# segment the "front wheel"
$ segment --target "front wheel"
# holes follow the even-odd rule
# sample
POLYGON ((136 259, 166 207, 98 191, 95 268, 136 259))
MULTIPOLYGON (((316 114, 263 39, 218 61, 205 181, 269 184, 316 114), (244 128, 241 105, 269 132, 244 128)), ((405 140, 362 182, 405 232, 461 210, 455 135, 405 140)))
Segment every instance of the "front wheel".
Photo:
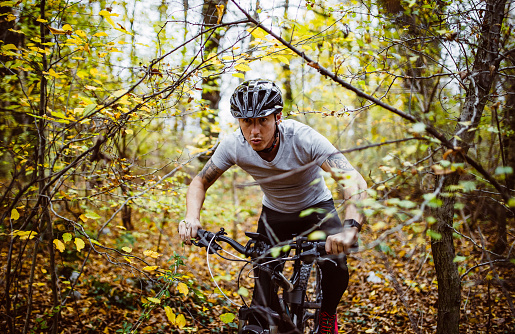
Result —
POLYGON ((270 330, 264 329, 256 325, 247 325, 243 327, 241 331, 238 332, 241 334, 276 334, 278 333, 276 329, 274 330, 275 329, 270 330))
POLYGON ((313 334, 317 332, 319 321, 320 309, 322 300, 321 281, 321 272, 319 266, 315 264, 313 270, 310 271, 310 275, 306 287, 306 293, 304 299, 304 305, 302 323, 303 321, 303 333, 313 334))

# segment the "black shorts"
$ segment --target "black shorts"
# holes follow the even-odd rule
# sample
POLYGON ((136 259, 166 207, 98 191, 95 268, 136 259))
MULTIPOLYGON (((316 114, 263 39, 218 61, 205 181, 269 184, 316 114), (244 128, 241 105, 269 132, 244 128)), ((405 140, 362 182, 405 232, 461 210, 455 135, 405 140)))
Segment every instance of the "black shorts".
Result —
POLYGON ((288 240, 307 231, 323 231, 328 235, 336 234, 342 231, 342 225, 335 208, 333 200, 332 199, 315 204, 306 210, 293 213, 282 213, 263 206, 261 215, 259 219, 257 232, 267 236, 271 240, 278 242, 288 240))

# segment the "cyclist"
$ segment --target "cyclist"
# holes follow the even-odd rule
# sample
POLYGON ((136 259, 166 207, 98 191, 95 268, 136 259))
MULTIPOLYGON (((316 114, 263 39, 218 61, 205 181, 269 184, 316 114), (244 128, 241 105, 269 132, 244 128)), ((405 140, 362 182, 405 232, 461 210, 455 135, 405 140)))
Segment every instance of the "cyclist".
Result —
MULTIPOLYGON (((179 232, 181 239, 188 243, 201 227, 200 214, 207 190, 231 165, 237 165, 250 174, 259 184, 264 194, 257 231, 275 242, 287 240, 319 224, 318 230, 324 231, 328 236, 326 240, 326 251, 330 254, 339 254, 342 260, 338 266, 328 261, 321 264, 322 276, 322 299, 319 333, 337 333, 336 308, 347 287, 349 278, 345 255, 357 240, 363 219, 354 202, 365 198, 367 185, 361 174, 354 169, 348 161, 327 139, 310 127, 294 120, 282 120, 283 101, 280 89, 271 80, 248 80, 236 88, 230 100, 232 115, 238 120, 240 129, 223 139, 211 158, 189 186, 186 199, 187 209, 185 219, 179 223, 179 232), (331 193, 323 180, 322 171, 330 172, 336 180, 344 180, 343 196, 348 201, 345 209, 343 226, 336 212, 331 193), (299 172, 282 177, 283 173, 295 170, 299 172), (266 179, 275 176, 271 182, 266 179)), ((257 275, 252 304, 271 307, 275 311, 279 310, 278 300, 266 272, 257 270, 257 275)))

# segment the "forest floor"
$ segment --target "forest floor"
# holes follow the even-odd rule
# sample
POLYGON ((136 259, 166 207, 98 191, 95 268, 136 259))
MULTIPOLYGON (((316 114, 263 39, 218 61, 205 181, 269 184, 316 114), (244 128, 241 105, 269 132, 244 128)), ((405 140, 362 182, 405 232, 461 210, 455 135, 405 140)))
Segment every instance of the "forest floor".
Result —
MULTIPOLYGON (((237 282, 242 263, 209 256, 209 267, 215 279, 211 278, 206 259, 206 252, 194 246, 181 245, 178 236, 172 231, 162 237, 156 248, 157 240, 150 238, 151 232, 147 230, 129 232, 116 230, 105 240, 111 240, 111 247, 119 247, 130 237, 135 246, 131 254, 141 254, 152 245, 157 255, 146 259, 163 268, 171 268, 170 272, 148 270, 139 272, 121 257, 115 260, 92 252, 81 275, 61 312, 61 333, 97 332, 108 333, 121 333, 136 329, 140 333, 235 333, 237 309, 227 299, 241 303, 240 294, 248 303, 252 285, 248 265, 243 271, 240 291, 237 282), (218 283, 227 298, 215 287, 214 280, 218 283)), ((414 244, 402 231, 395 235, 382 250, 368 250, 349 256, 350 282, 338 308, 339 333, 434 333, 436 326, 437 300, 437 285, 428 238, 414 244)), ((515 297, 515 265, 505 262, 498 265, 473 268, 462 280, 461 333, 515 333, 514 303, 515 297)), ((32 316, 35 324, 34 333, 45 332, 49 311, 43 305, 50 305, 51 295, 48 272, 43 269, 35 273, 32 316)), ((73 272, 80 271, 79 263, 84 260, 86 252, 74 252, 59 253, 58 260, 61 292, 65 294, 74 283, 73 272)), ((479 250, 460 245, 460 254, 467 258, 458 263, 462 274, 465 268, 471 268, 481 262, 479 250)), ((367 227, 361 233, 364 244, 378 236, 367 227)), ((22 299, 26 286, 17 286, 18 297, 22 299)), ((249 220, 241 229, 252 230, 253 222, 249 220)), ((43 263, 46 256, 43 249, 38 256, 43 263)), ((26 316, 22 308, 17 315, 18 319, 26 316)), ((30 260, 22 263, 28 272, 30 260)), ((241 231, 238 236, 241 243, 245 241, 241 231)), ((6 324, 2 319, 0 327, 6 324)))

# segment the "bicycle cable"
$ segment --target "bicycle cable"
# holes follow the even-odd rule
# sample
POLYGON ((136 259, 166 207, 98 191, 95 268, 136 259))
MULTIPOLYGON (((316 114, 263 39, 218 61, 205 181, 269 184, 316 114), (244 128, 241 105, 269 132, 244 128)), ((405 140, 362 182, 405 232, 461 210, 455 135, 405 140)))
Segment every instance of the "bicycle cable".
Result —
POLYGON ((210 241, 207 248, 206 253, 206 263, 207 261, 208 270, 213 281, 218 289, 227 300, 232 304, 238 307, 241 307, 244 306, 237 303, 232 300, 225 294, 216 281, 211 270, 211 269, 209 261, 209 252, 211 245, 211 244, 215 238, 214 236, 210 241))
POLYGON ((251 263, 251 261, 243 259, 242 259, 238 256, 222 248, 222 251, 230 255, 236 259, 230 259, 223 256, 217 252, 215 253, 220 257, 229 261, 242 262, 251 263))

